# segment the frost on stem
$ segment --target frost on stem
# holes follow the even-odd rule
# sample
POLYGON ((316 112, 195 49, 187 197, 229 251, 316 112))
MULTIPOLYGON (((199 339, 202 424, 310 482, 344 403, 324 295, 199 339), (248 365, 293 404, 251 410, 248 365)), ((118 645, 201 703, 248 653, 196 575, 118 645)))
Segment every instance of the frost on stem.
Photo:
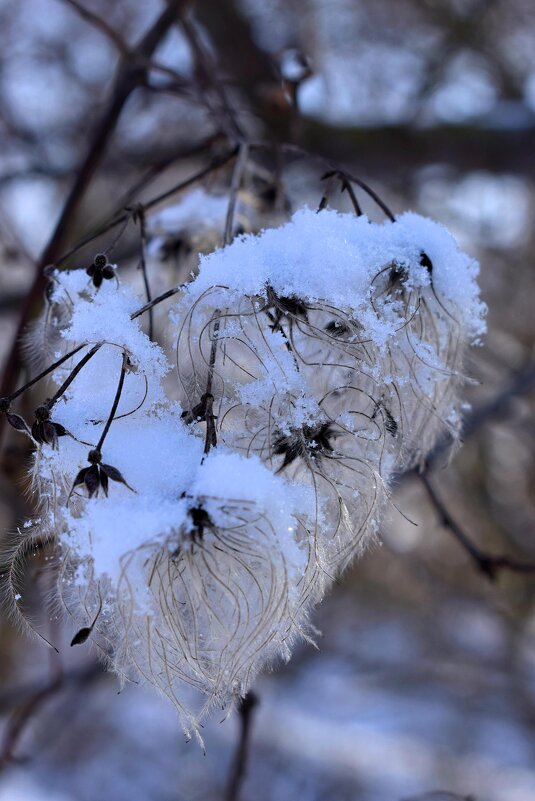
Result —
MULTIPOLYGON (((57 595, 79 631, 74 644, 90 639, 113 669, 124 678, 145 679, 175 703, 187 732, 194 733, 210 708, 244 695, 257 671, 279 657, 288 658, 295 637, 310 636, 306 617, 333 579, 376 537, 392 473, 420 463, 445 429, 458 434, 464 348, 484 334, 483 310, 476 282, 478 268, 442 226, 411 213, 381 224, 325 209, 319 214, 303 208, 281 227, 237 238, 232 244, 201 258, 197 276, 182 292, 172 311, 168 340, 156 345, 142 330, 141 300, 129 286, 97 278, 103 259, 88 275, 83 271, 55 273, 50 301, 56 310, 58 353, 68 354, 51 374, 59 390, 38 414, 32 432, 37 444, 32 472, 42 523, 33 537, 55 545, 54 571, 57 595), (170 357, 176 361, 176 381, 169 381, 170 357)), ((16 595, 20 566, 29 552, 22 534, 12 547, 7 594, 16 595)), ((220 222, 222 208, 211 211, 220 222)))

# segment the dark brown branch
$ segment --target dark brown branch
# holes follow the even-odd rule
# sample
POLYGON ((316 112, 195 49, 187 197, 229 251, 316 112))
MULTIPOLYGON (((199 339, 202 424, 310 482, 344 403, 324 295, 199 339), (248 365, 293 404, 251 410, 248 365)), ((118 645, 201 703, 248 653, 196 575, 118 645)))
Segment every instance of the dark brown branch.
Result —
POLYGON ((203 462, 205 456, 209 453, 210 449, 217 446, 217 434, 215 424, 215 417, 213 413, 213 404, 214 398, 212 393, 213 385, 213 380, 217 351, 217 339, 220 327, 219 310, 214 311, 215 320, 212 335, 206 390, 203 396, 205 408, 204 411, 204 419, 206 426, 203 462))
POLYGON ((342 183, 342 192, 347 192, 349 196, 355 212, 356 216, 361 216, 363 212, 362 211, 350 181, 349 181, 344 177, 341 179, 342 183))
POLYGON ((142 66, 147 69, 147 72, 153 70, 169 76, 173 79, 175 88, 185 89, 190 87, 190 83, 182 75, 172 68, 147 57, 142 54, 131 49, 115 28, 108 23, 103 17, 90 10, 76 0, 61 0, 74 10, 87 22, 111 41, 118 51, 121 56, 132 61, 135 61, 138 66, 142 66))
POLYGON ((258 696, 250 690, 245 697, 239 703, 238 710, 240 721, 240 728, 239 739, 230 770, 229 778, 224 798, 227 801, 239 801, 240 792, 246 775, 247 765, 250 747, 250 737, 253 711, 259 702, 258 696))
MULTIPOLYGON (((20 364, 20 344, 21 336, 36 307, 46 287, 45 267, 56 260, 60 253, 87 189, 93 178, 124 106, 129 97, 137 86, 144 81, 145 70, 125 60, 119 67, 109 103, 94 131, 88 147, 86 155, 78 171, 53 233, 36 266, 34 282, 27 295, 20 315, 19 322, 7 360, 0 389, 0 397, 9 395, 18 375, 20 364)), ((135 52, 145 58, 150 58, 176 19, 179 11, 185 0, 171 0, 149 30, 134 48, 135 52)), ((0 432, 5 419, 0 418, 0 432)))
MULTIPOLYGON (((50 680, 39 679, 41 680, 28 681, 15 686, 4 688, 0 693, 0 714, 5 715, 9 713, 17 707, 26 704, 35 694, 39 693, 46 687, 50 686, 50 680)), ((108 676, 102 667, 97 662, 64 672, 62 676, 62 683, 65 688, 89 682, 98 677, 108 676)))
MULTIPOLYGON (((172 149, 171 152, 165 154, 147 169, 146 173, 133 184, 125 193, 119 201, 117 205, 117 214, 121 213, 122 209, 130 204, 138 198, 141 191, 145 188, 170 166, 177 161, 190 159, 204 154, 219 143, 223 144, 226 140, 219 131, 196 143, 180 147, 177 149, 172 149)), ((131 154, 130 158, 135 161, 135 155, 131 154)))
MULTIPOLYGON (((327 179, 334 176, 341 180, 343 189, 347 189, 351 185, 350 182, 355 183, 368 194, 391 221, 395 223, 395 217, 388 207, 371 187, 363 181, 345 171, 337 169, 328 173, 323 177, 327 179)), ((356 200, 353 195, 351 200, 356 200)))
MULTIPOLYGON (((480 572, 493 581, 503 569, 518 573, 535 573, 535 566, 504 555, 492 555, 479 548, 453 518, 433 487, 428 476, 441 462, 453 443, 450 437, 444 437, 435 447, 427 458, 424 473, 417 468, 406 472, 398 477, 398 482, 404 482, 412 478, 418 478, 425 487, 427 494, 441 521, 466 551, 480 572)), ((474 435, 483 425, 502 416, 506 413, 511 402, 517 397, 530 394, 535 388, 535 364, 531 362, 511 378, 502 391, 484 405, 472 412, 465 421, 463 428, 463 442, 474 435)))
POLYGON ((523 562, 505 555, 493 555, 483 550, 476 545, 452 516, 443 502, 437 494, 429 479, 425 474, 421 473, 419 478, 442 524, 446 527, 469 556, 477 569, 491 581, 495 581, 501 571, 506 570, 517 573, 529 574, 535 572, 535 564, 523 562))
MULTIPOLYGON (((350 182, 357 184, 375 203, 392 222, 395 222, 395 216, 387 205, 369 185, 361 179, 348 172, 335 164, 333 160, 306 148, 300 145, 286 142, 281 142, 279 146, 281 152, 292 154, 299 158, 304 158, 316 163, 322 168, 329 170, 323 176, 322 180, 337 178, 342 182, 343 189, 346 190, 350 182)), ((257 141, 259 142, 249 143, 250 148, 267 149, 272 148, 272 143, 263 141, 257 141)), ((351 198, 356 210, 361 208, 357 202, 355 207, 356 197, 353 195, 351 198)), ((327 199, 324 195, 320 204, 320 209, 325 207, 327 199)))
POLYGON ((532 157, 534 127, 502 128, 490 125, 448 124, 418 128, 409 124, 375 127, 347 127, 336 125, 317 119, 301 117, 300 144, 310 151, 341 162, 347 161, 365 169, 367 175, 398 180, 400 176, 409 176, 426 165, 433 164, 447 165, 458 171, 487 171, 493 174, 505 172, 532 178, 535 172, 535 161, 532 157))

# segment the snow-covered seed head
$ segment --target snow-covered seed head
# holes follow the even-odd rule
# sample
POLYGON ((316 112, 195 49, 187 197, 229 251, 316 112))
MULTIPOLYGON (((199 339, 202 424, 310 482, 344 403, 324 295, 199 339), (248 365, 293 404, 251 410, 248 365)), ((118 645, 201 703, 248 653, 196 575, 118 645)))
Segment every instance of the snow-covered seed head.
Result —
MULTIPOLYGON (((105 280, 116 273, 104 254, 98 254, 88 271, 56 272, 51 300, 61 353, 77 352, 54 369, 57 401, 38 408, 32 429, 4 403, 11 425, 38 441, 32 472, 43 520, 33 540, 22 533, 7 558, 8 593, 13 598, 13 576, 32 542, 53 540, 57 595, 78 629, 72 644, 94 643, 120 677, 146 680, 175 703, 186 731, 193 732, 214 704, 225 704, 246 692, 257 671, 279 657, 289 657, 294 638, 307 635, 306 617, 335 577, 377 536, 391 478, 399 470, 423 461, 440 435, 458 431, 464 351, 485 332, 476 279, 479 266, 462 253, 447 230, 413 213, 378 225, 362 217, 301 209, 286 225, 241 238, 201 259, 197 277, 185 288, 172 312, 172 347, 168 352, 148 338, 135 311, 145 304, 128 285, 105 280), (164 383, 174 359, 177 381, 164 383)), ((160 216, 161 237, 168 225, 189 227, 184 205, 177 218, 160 216)), ((211 207, 216 221, 226 218, 219 200, 211 207)))

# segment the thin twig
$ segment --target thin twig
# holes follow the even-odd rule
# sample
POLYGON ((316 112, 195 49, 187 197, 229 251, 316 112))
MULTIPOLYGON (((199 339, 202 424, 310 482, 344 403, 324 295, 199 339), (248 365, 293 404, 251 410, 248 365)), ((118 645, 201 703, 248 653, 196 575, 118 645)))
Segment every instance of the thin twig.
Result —
POLYGON ((363 213, 359 203, 352 186, 350 182, 344 177, 341 178, 342 184, 342 192, 346 191, 348 194, 352 203, 354 210, 357 216, 362 216, 363 213))
MULTIPOLYGON (((497 574, 503 570, 519 573, 535 573, 535 565, 517 560, 504 555, 492 555, 479 548, 452 517, 444 503, 438 496, 428 477, 436 468, 452 445, 451 437, 444 437, 435 447, 426 459, 425 472, 415 468, 400 475, 397 480, 402 483, 414 477, 421 481, 441 521, 467 552, 479 571, 486 575, 491 580, 495 580, 497 574)), ((471 437, 483 426, 489 422, 501 417, 515 398, 530 394, 535 388, 535 364, 531 362, 521 369, 495 397, 471 413, 464 422, 462 439, 465 441, 471 437)))
POLYGON ((239 739, 232 763, 224 799, 227 801, 238 801, 243 783, 245 779, 250 747, 250 740, 252 717, 253 711, 259 702, 258 696, 250 690, 245 697, 241 700, 238 709, 240 720, 240 728, 239 739))
POLYGON ((322 176, 322 180, 327 180, 323 194, 321 198, 317 209, 317 213, 318 213, 325 209, 328 205, 330 195, 334 185, 334 181, 337 176, 333 173, 322 176))
POLYGON ((133 215, 132 209, 127 209, 120 230, 116 234, 111 242, 103 251, 105 255, 109 256, 113 251, 124 234, 133 215))
POLYGON ((148 71, 154 71, 171 76, 174 80, 174 87, 183 89, 190 87, 190 82, 176 70, 166 65, 160 63, 154 59, 146 57, 132 49, 116 30, 102 17, 87 8, 76 0, 62 0, 62 2, 68 5, 79 14, 82 18, 110 40, 124 59, 128 59, 147 70, 148 71))
POLYGON ((391 221, 395 223, 395 217, 388 207, 375 191, 370 186, 360 179, 341 169, 336 169, 327 173, 322 177, 325 179, 332 177, 337 177, 342 181, 342 185, 346 190, 349 185, 350 187, 350 182, 355 183, 365 191, 374 201, 391 221))
POLYGON ((457 541, 468 554, 478 570, 482 573, 491 581, 495 581, 502 570, 508 570, 512 572, 529 574, 535 572, 535 564, 522 562, 505 555, 493 555, 483 550, 476 545, 452 516, 443 502, 436 492, 426 474, 422 473, 418 476, 441 522, 452 534, 457 541))
POLYGON ((134 183, 124 194, 121 199, 117 202, 116 211, 113 215, 107 215, 108 220, 110 216, 113 218, 125 208, 131 204, 139 197, 139 193, 158 177, 163 172, 175 162, 179 160, 187 160, 202 155, 221 142, 222 136, 221 132, 216 132, 201 141, 191 145, 179 148, 161 158, 158 162, 152 165, 141 178, 137 179, 134 183))
POLYGON ((238 153, 240 147, 236 146, 223 155, 214 157, 209 164, 195 173, 193 175, 151 199, 143 204, 145 211, 150 209, 187 188, 221 167, 229 163, 238 153))

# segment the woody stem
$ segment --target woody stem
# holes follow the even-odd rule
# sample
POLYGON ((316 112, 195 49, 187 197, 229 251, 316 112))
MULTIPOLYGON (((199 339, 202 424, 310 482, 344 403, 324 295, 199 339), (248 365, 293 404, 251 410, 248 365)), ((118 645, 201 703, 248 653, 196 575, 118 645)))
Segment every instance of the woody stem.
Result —
POLYGON ((123 352, 123 358, 120 376, 116 392, 110 414, 104 428, 99 441, 96 446, 96 450, 100 452, 112 422, 115 416, 122 392, 126 371, 128 358, 126 352, 123 352))

